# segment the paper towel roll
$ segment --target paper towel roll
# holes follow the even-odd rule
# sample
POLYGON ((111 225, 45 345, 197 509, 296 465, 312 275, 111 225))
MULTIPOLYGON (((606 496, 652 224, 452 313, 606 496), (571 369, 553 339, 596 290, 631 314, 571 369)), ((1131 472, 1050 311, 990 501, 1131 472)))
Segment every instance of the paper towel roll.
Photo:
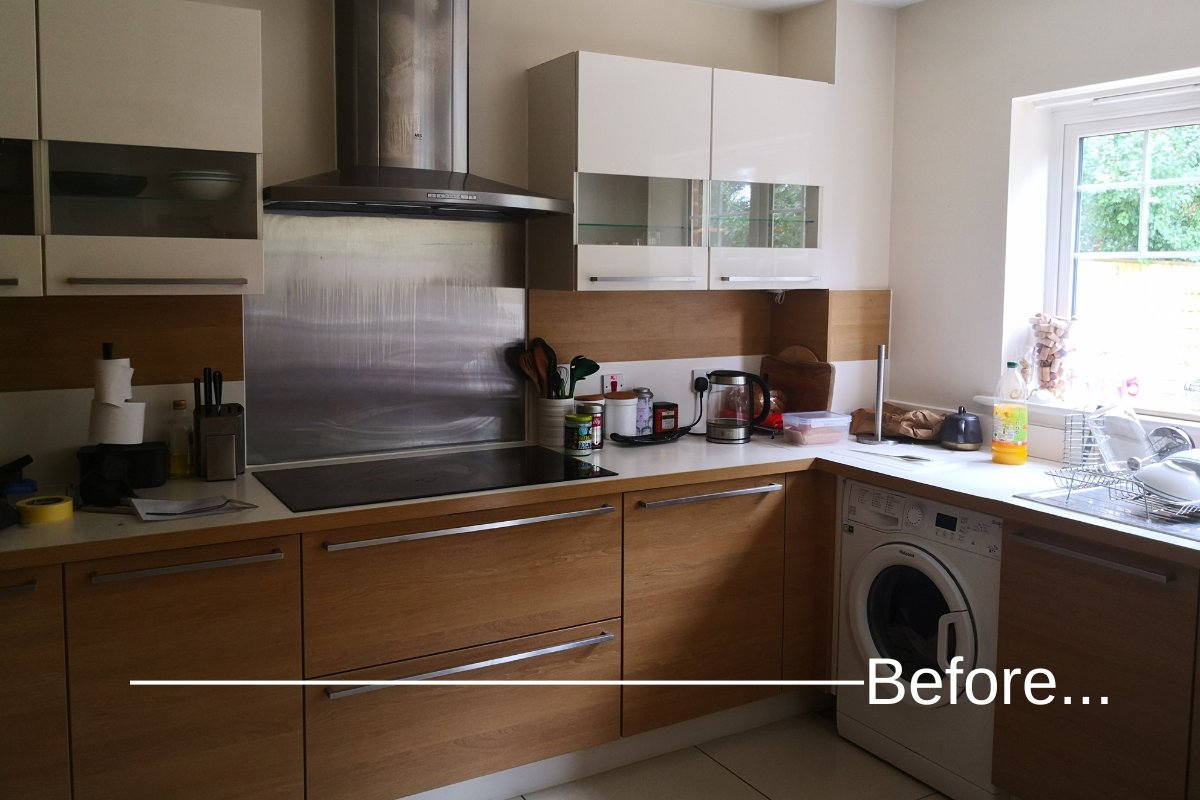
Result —
POLYGON ((89 441, 93 444, 140 444, 143 440, 145 403, 126 402, 118 404, 112 404, 93 400, 91 406, 91 412, 89 430, 89 441))
POLYGON ((98 359, 94 361, 94 372, 95 400, 109 404, 120 404, 132 397, 131 384, 134 371, 128 358, 121 359, 98 359))

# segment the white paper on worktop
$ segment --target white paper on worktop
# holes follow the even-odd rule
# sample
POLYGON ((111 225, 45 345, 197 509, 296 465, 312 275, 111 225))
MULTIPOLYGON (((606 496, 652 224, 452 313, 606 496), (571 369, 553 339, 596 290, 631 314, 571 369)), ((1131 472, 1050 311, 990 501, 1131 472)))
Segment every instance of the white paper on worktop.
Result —
POLYGON ((165 521, 232 512, 259 507, 255 504, 220 495, 190 500, 165 500, 134 498, 128 501, 142 521, 165 521))

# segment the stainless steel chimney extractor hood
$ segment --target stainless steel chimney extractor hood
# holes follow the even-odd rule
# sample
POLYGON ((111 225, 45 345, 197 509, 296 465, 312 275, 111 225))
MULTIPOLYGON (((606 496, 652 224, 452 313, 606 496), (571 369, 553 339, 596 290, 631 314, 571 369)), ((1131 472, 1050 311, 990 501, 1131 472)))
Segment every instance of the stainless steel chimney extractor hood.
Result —
POLYGON ((431 215, 453 217, 520 217, 573 211, 570 201, 545 196, 467 173, 468 0, 335 0, 335 25, 338 170, 268 187, 263 194, 267 209, 277 211, 347 212, 431 215))

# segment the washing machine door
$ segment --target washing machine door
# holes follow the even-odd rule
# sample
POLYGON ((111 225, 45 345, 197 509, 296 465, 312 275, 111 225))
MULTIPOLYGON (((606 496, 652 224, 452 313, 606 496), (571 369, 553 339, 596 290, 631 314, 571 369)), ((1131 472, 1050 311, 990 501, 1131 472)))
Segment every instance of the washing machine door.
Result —
MULTIPOLYGON (((961 668, 967 672, 975 667, 977 656, 975 624, 969 604, 960 586, 945 566, 932 553, 913 545, 899 542, 881 545, 864 556, 853 572, 847 596, 852 632, 864 659, 889 658, 900 662, 903 680, 908 681, 917 670, 924 668, 945 672, 955 656, 962 656, 961 668)), ((960 695, 965 682, 959 682, 960 695)))

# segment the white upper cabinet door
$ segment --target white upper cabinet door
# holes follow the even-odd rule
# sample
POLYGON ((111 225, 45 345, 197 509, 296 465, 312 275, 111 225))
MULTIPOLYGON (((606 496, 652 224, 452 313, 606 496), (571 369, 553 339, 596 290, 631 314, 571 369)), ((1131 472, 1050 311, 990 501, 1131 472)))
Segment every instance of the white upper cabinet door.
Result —
POLYGON ((729 180, 765 183, 827 186, 834 125, 833 84, 775 76, 715 69, 713 73, 711 177, 715 180, 729 180))
POLYGON ((703 179, 709 176, 712 68, 582 52, 578 53, 578 172, 703 179))
POLYGON ((0 0, 0 137, 32 140, 38 139, 37 56, 37 38, 35 0, 0 0))
POLYGON ((42 106, 42 135, 43 139, 254 153, 262 152, 262 113, 260 15, 258 11, 175 0, 39 0, 39 24, 42 106))

